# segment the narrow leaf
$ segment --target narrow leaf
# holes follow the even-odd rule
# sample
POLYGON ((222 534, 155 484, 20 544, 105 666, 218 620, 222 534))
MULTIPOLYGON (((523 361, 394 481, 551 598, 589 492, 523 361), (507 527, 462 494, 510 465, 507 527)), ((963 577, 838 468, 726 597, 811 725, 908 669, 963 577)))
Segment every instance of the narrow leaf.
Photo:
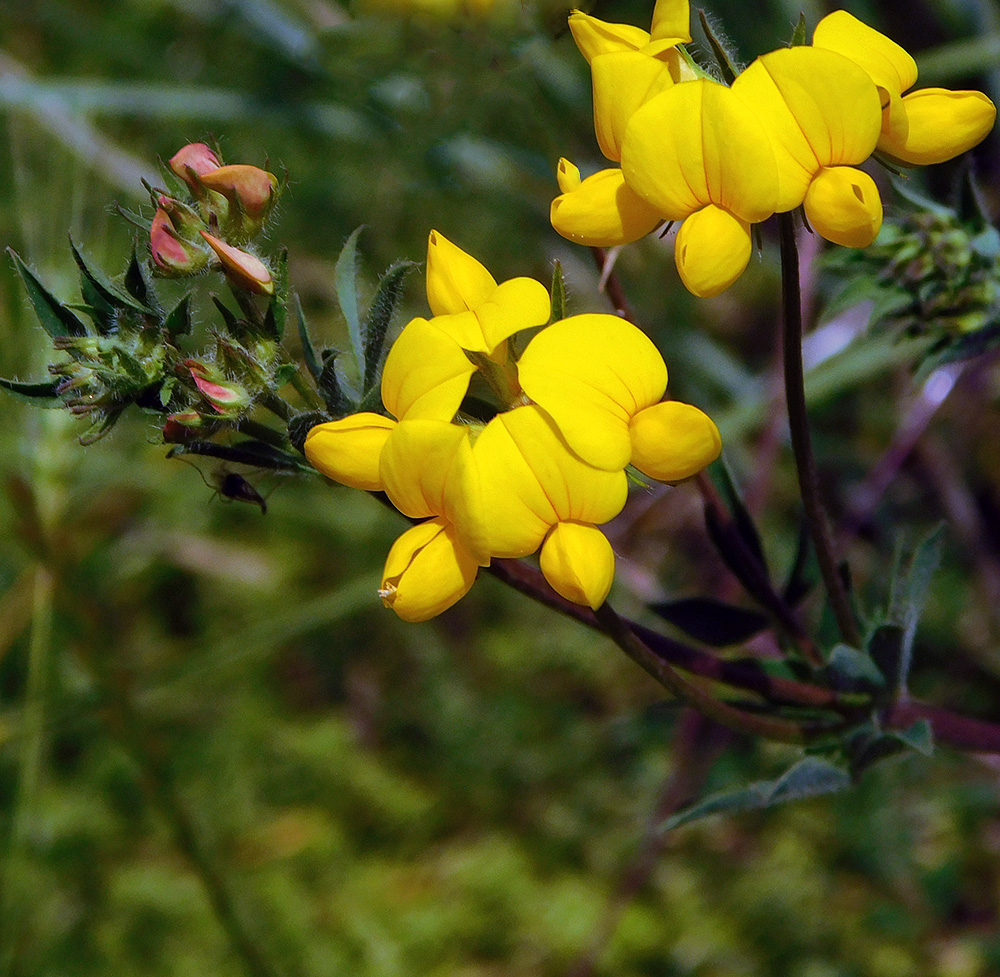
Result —
POLYGON ((314 380, 318 380, 322 370, 310 338, 300 300, 297 293, 294 298, 297 329, 306 365, 314 380))
POLYGON ((839 644, 834 647, 826 664, 825 671, 827 680, 835 690, 845 692, 861 691, 870 692, 878 691, 886 687, 886 679, 873 660, 868 654, 844 644, 839 644))
POLYGON ((844 769, 820 757, 808 756, 798 762, 780 777, 772 781, 758 781, 738 790, 717 793, 684 809, 663 822, 660 830, 667 831, 714 814, 738 812, 765 808, 778 804, 841 791, 852 785, 850 776, 844 769))
POLYGON ((226 328, 231 332, 238 331, 239 321, 238 317, 225 305, 217 295, 212 294, 211 299, 225 322, 226 328))
POLYGON ((48 291, 37 276, 25 263, 13 249, 8 249, 23 283, 38 320, 50 337, 55 338, 68 335, 73 336, 85 336, 88 332, 84 323, 48 291))
POLYGON ((766 576, 768 576, 767 565, 761 540, 752 517, 744 502, 725 457, 723 457, 722 464, 716 466, 722 486, 724 496, 731 512, 733 520, 741 538, 759 563, 766 576))
POLYGON ((36 406, 51 407, 57 407, 62 405, 58 397, 56 381, 26 382, 0 378, 0 386, 9 392, 18 396, 35 401, 44 400, 49 402, 36 406))
POLYGON ((287 319, 288 285, 288 250, 283 248, 278 260, 273 279, 274 292, 269 302, 265 318, 265 328, 279 343, 283 337, 287 319))
MULTIPOLYGON (((157 311, 144 303, 138 301, 124 289, 113 282, 100 268, 88 261, 74 241, 70 238, 72 252, 81 274, 81 283, 86 297, 90 288, 109 309, 127 307, 146 315, 155 315, 157 311)), ((98 303, 92 302, 96 308, 98 303)))
POLYGON ((767 628, 769 621, 766 616, 758 612, 731 605, 709 597, 696 597, 650 605, 654 612, 698 641, 717 647, 741 643, 767 628))
POLYGON ((362 333, 364 341, 364 359, 363 392, 371 390, 376 384, 379 366, 381 362, 387 332, 401 295, 406 274, 417 265, 413 262, 403 261, 392 264, 379 283, 374 299, 366 314, 362 327, 362 333))
POLYGON ((782 592, 784 600, 793 607, 798 605, 812 589, 813 581, 807 572, 809 561, 811 542, 808 525, 804 519, 800 518, 796 550, 788 577, 782 592))
POLYGON ((551 291, 552 321, 559 321, 566 317, 566 307, 567 299, 564 275, 561 263, 557 259, 554 263, 551 291))
POLYGON ((133 247, 131 258, 124 277, 124 287, 133 298, 142 305, 151 308, 159 308, 143 262, 139 260, 137 250, 133 247))
POLYGON ((338 258, 335 268, 335 287, 339 304, 347 325, 353 353, 355 357, 359 376, 366 376, 365 353, 362 340, 357 289, 357 242, 364 225, 353 231, 347 240, 338 258))

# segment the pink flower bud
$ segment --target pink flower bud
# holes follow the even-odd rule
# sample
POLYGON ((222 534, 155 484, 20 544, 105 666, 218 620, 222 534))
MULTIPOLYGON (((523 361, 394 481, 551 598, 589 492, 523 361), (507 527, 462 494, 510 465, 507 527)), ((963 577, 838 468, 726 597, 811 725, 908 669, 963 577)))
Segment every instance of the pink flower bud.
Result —
POLYGON ((261 260, 255 256, 230 245, 202 230, 201 235, 217 255, 223 270, 233 283, 247 291, 269 295, 273 294, 274 288, 270 272, 261 260))
POLYGON ((175 174, 193 186, 195 184, 191 177, 191 172, 201 177, 221 166, 221 162, 209 146, 203 143, 193 143, 183 147, 169 160, 168 165, 175 174))
POLYGON ((197 429, 202 427, 204 422, 200 414, 192 410, 172 414, 167 417, 162 430, 163 440, 168 443, 182 443, 188 441, 196 435, 197 429))
POLYGON ((198 247, 182 241, 174 227, 169 213, 162 207, 155 212, 150 231, 150 248, 152 260, 161 274, 174 277, 196 274, 207 264, 208 256, 206 252, 198 247))
POLYGON ((250 396, 243 386, 223 376, 216 370, 201 361, 191 359, 183 361, 188 370, 196 387, 217 413, 229 416, 237 414, 250 404, 250 396))
POLYGON ((264 220, 273 206, 278 185, 278 179, 272 174, 253 165, 238 164, 223 166, 202 175, 202 182, 205 187, 220 193, 233 205, 238 200, 239 206, 247 218, 258 223, 264 220))

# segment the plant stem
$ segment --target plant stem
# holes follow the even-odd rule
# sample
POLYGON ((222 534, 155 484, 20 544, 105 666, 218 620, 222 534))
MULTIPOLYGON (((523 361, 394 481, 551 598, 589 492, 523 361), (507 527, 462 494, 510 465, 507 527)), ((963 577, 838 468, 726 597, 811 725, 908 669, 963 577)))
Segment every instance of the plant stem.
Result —
POLYGON ((842 640, 855 647, 860 647, 861 637, 850 604, 849 598, 837 565, 829 522, 820 495, 818 470, 812 450, 805 396, 802 351, 802 324, 798 258, 792 214, 780 214, 778 218, 780 237, 783 307, 783 352, 786 399, 791 439, 801 496, 810 533, 815 549, 820 570, 842 640))
POLYGON ((756 735, 779 742, 802 744, 810 740, 810 734, 830 730, 829 726, 810 727, 785 720, 750 713, 716 699, 701 687, 684 678, 668 663, 657 655, 630 629, 606 601, 595 612, 595 616, 606 632, 623 651, 661 684, 675 694, 679 699, 695 708, 698 712, 720 724, 741 733, 756 735))

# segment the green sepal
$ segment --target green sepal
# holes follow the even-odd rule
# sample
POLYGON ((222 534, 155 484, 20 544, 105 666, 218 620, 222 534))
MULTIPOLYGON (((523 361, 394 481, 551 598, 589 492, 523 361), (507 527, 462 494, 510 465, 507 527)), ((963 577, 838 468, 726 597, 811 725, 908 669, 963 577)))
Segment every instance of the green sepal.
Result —
POLYGON ((304 452, 304 444, 309 431, 319 424, 327 422, 332 419, 330 415, 323 411, 311 411, 294 415, 288 422, 288 437, 293 447, 300 452, 304 452))
POLYGON ((262 442, 254 440, 243 441, 233 445, 225 445, 207 441, 196 440, 173 446, 166 457, 170 458, 187 454, 217 458, 221 460, 248 465, 254 467, 282 471, 313 472, 312 468, 295 456, 262 442))
POLYGON ((298 367, 296 363, 288 362, 280 365, 275 371, 272 380, 272 387, 276 390, 281 388, 291 381, 298 371, 298 367))
POLYGON ((163 321, 163 327, 170 336, 174 337, 190 333, 193 323, 191 309, 191 293, 186 293, 172 310, 166 316, 163 321))
POLYGON ((804 13, 800 11, 799 18, 794 28, 789 47, 804 46, 808 44, 806 19, 804 13))
POLYGON ((225 324, 227 331, 238 333, 244 332, 240 327, 240 320, 222 301, 217 295, 213 293, 210 298, 219 312, 225 324))
POLYGON ((54 339, 67 335, 81 337, 88 335, 88 330, 84 323, 53 295, 13 249, 8 248, 8 253, 12 257, 40 324, 50 337, 54 339))
POLYGON ((161 313, 160 307, 147 274, 145 263, 139 260, 136 246, 134 244, 129 264, 123 279, 123 285, 127 292, 140 304, 161 313))
POLYGON ((0 377, 0 387, 17 396, 34 401, 42 400, 47 402, 35 406, 48 407, 58 407, 62 405, 57 392, 58 381, 23 382, 0 377))
POLYGON ((106 413, 78 438, 80 444, 84 446, 92 445, 105 436, 111 429, 124 411, 124 406, 106 413))
POLYGON ((365 394, 376 386, 378 378, 379 368, 382 361, 386 336, 401 295, 405 277, 412 268, 416 267, 416 263, 411 261, 399 261, 390 266, 380 281, 373 301, 365 315, 361 330, 364 342, 364 366, 362 390, 365 394))
POLYGON ((700 23, 711 48, 713 56, 719 68, 722 79, 727 85, 731 85, 740 73, 733 59, 727 49, 723 41, 709 22, 704 10, 698 9, 700 23))
POLYGON ((564 275, 561 262, 556 260, 553 265, 553 272, 551 288, 551 318, 553 322, 560 321, 566 317, 567 296, 564 275))
POLYGON ((664 821, 659 829, 665 832, 711 815, 762 809, 789 802, 842 791, 850 787, 852 782, 849 773, 840 766, 817 756, 805 756, 779 777, 773 780, 756 782, 735 790, 716 793, 680 811, 664 821))

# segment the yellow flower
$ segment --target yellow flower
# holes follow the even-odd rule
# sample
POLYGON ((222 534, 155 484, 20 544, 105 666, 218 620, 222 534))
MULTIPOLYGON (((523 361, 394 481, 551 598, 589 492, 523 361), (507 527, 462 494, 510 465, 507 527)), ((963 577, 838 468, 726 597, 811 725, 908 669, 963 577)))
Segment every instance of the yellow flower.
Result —
POLYGON ((338 420, 317 425, 310 429, 305 439, 304 450, 308 461, 325 475, 345 485, 367 491, 382 491, 383 485, 379 470, 379 458, 385 443, 396 424, 394 420, 375 413, 357 413, 338 420))
POLYGON ((432 518, 411 528, 399 537, 390 550, 385 565, 379 595, 386 606, 390 608, 405 622, 418 622, 428 620, 452 606, 468 592, 475 580, 478 570, 477 560, 467 548, 454 527, 441 518, 432 518))
POLYGON ((633 242, 649 233, 663 221, 660 214, 640 197, 626 184, 621 170, 608 168, 581 180, 578 168, 566 159, 560 159, 557 172, 557 177, 562 193, 553 200, 550 211, 550 220, 555 230, 567 239, 586 246, 609 247, 633 242))
POLYGON ((718 294, 734 282, 746 267, 752 251, 750 225, 774 214, 778 195, 777 167, 767 134, 753 111, 730 89, 718 83, 702 79, 673 86, 652 98, 631 116, 622 143, 622 169, 628 185, 666 220, 684 220, 675 245, 675 260, 685 287, 700 297, 718 294))
POLYGON ((536 405, 527 405, 498 415, 490 421, 474 443, 473 456, 482 492, 483 511, 489 514, 487 532, 491 554, 500 557, 521 557, 535 552, 553 525, 563 520, 597 524, 608 521, 620 512, 627 498, 627 479, 623 470, 611 471, 592 466, 571 451, 558 427, 547 413, 536 405))
POLYGON ((838 52, 863 68, 880 90, 882 105, 881 130, 877 149, 887 157, 905 165, 926 165, 948 160, 976 146, 993 127, 997 111, 991 100, 981 92, 925 89, 903 95, 916 83, 918 71, 915 61, 902 47, 841 9, 822 19, 814 31, 813 47, 838 52))
POLYGON ((518 363, 519 380, 526 394, 550 415, 571 449, 589 464, 612 472, 632 463, 649 477, 675 482, 691 476, 715 460, 721 449, 721 439, 713 422, 697 408, 674 402, 661 402, 667 385, 667 370, 660 353, 644 333, 626 321, 612 315, 592 314, 572 317, 553 324, 532 339, 518 363))
POLYGON ((809 222, 824 238, 849 247, 867 247, 874 239, 882 223, 882 203, 872 178, 853 166, 868 160, 879 138, 881 109, 877 90, 867 73, 850 60, 832 51, 801 46, 776 50, 757 59, 736 80, 731 88, 764 123, 775 156, 778 179, 777 212, 787 212, 804 203, 809 222))

